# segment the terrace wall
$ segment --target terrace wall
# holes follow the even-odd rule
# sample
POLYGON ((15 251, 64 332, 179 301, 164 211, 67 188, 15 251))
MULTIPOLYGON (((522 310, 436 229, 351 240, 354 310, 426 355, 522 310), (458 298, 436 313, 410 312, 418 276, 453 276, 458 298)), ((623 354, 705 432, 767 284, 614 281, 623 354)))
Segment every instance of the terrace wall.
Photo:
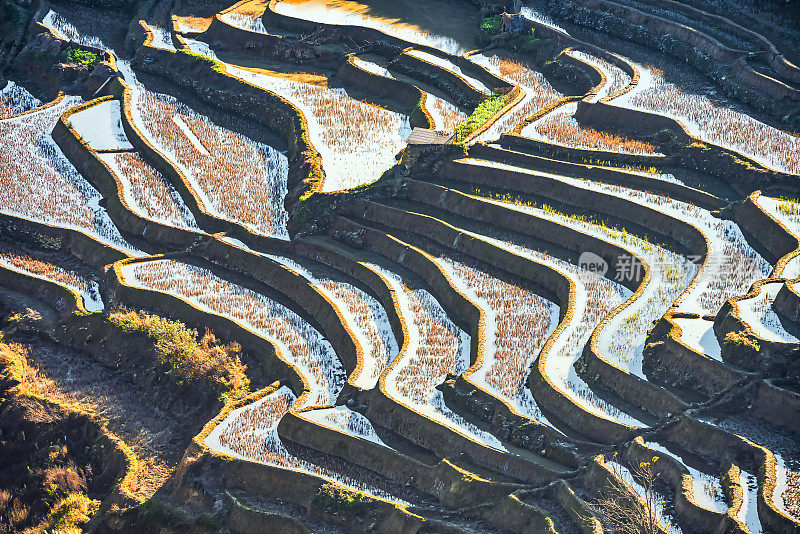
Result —
POLYGON ((628 132, 641 137, 653 136, 664 130, 668 130, 673 138, 664 148, 684 166, 725 180, 735 189, 748 194, 754 190, 769 185, 781 186, 794 190, 798 176, 769 169, 749 158, 738 153, 692 136, 680 121, 656 114, 625 108, 603 103, 579 102, 575 116, 577 120, 602 129, 628 132))
MULTIPOLYGON (((557 90, 568 96, 578 96, 582 98, 591 94, 595 94, 603 84, 603 76, 597 69, 589 68, 587 64, 568 53, 568 49, 558 51, 558 52, 542 61, 537 61, 537 68, 547 79, 554 83, 557 90)), ((547 52, 542 55, 548 56, 547 52)))
MULTIPOLYGON (((687 405, 662 387, 639 377, 615 365, 604 358, 598 347, 598 341, 599 335, 614 315, 608 315, 597 326, 590 341, 585 347, 581 356, 575 365, 575 369, 582 378, 617 396, 636 408, 656 416, 661 417, 681 412, 687 405)), ((618 308, 615 313, 622 313, 625 311, 618 308)))
POLYGON ((274 512, 253 508, 231 497, 232 502, 227 521, 232 531, 237 534, 311 534, 309 527, 298 518, 274 512))
POLYGON ((304 419, 303 412, 297 413, 290 411, 281 420, 278 427, 278 432, 282 440, 288 440, 332 456, 337 456, 401 483, 414 479, 413 486, 437 497, 445 506, 454 507, 472 506, 507 495, 520 487, 518 484, 493 482, 471 476, 446 460, 441 460, 434 464, 427 464, 398 452, 391 448, 358 438, 335 429, 304 419))
POLYGON ((693 226, 644 205, 606 193, 580 188, 543 175, 533 175, 512 170, 487 167, 455 161, 442 166, 441 177, 482 186, 493 187, 534 194, 570 206, 589 210, 631 222, 684 246, 693 253, 706 256, 706 241, 702 234, 693 226))
POLYGON ((449 54, 435 49, 434 54, 447 59, 457 66, 465 73, 479 80, 492 91, 499 94, 506 94, 513 89, 516 85, 497 75, 488 69, 468 59, 468 55, 459 55, 449 54))
POLYGON ((546 371, 547 358, 562 356, 550 354, 553 345, 574 317, 575 299, 574 290, 571 290, 568 310, 558 327, 541 350, 540 355, 529 376, 527 383, 536 401, 542 409, 555 414, 575 431, 595 441, 603 443, 613 443, 628 439, 632 436, 636 429, 626 424, 620 423, 609 418, 604 415, 600 415, 588 410, 579 404, 574 397, 556 385, 546 371))
POLYGON ((662 168, 675 163, 675 158, 670 156, 662 156, 635 154, 578 148, 537 140, 513 133, 502 134, 498 142, 503 148, 525 152, 545 157, 590 165, 603 163, 622 167, 629 166, 649 168, 649 167, 662 168))
MULTIPOLYGON (((415 273, 426 282, 441 305, 453 315, 459 323, 467 326, 472 339, 478 339, 481 335, 478 325, 480 321, 480 310, 459 291, 455 289, 446 275, 424 252, 392 236, 370 229, 365 229, 365 242, 373 250, 415 273)), ((411 232, 418 233, 427 227, 427 235, 433 239, 445 243, 452 242, 452 234, 442 238, 442 227, 408 215, 401 210, 395 211, 377 204, 357 201, 352 205, 352 211, 346 210, 351 216, 358 213, 363 213, 363 219, 374 221, 379 220, 388 227, 402 228, 411 232)), ((477 349, 474 342, 470 359, 475 360, 477 349)))
POLYGON ((719 43, 716 39, 694 29, 608 0, 581 0, 564 3, 550 0, 550 11, 557 17, 564 17, 573 22, 619 36, 642 45, 659 49, 688 62, 695 67, 711 76, 728 93, 760 108, 780 113, 797 106, 787 103, 786 99, 800 100, 800 92, 761 74, 745 63, 742 57, 746 52, 731 49, 719 43), (738 60, 745 64, 737 66, 733 64, 738 60))
POLYGON ((723 360, 753 372, 764 372, 772 376, 784 374, 790 361, 796 357, 794 353, 800 350, 800 343, 782 342, 767 340, 758 335, 748 323, 740 316, 740 303, 745 300, 751 300, 757 298, 764 284, 783 284, 784 280, 767 280, 759 280, 751 287, 748 293, 728 299, 720 309, 714 321, 714 331, 717 339, 723 340, 721 344, 723 360), (737 344, 726 342, 726 336, 730 333, 737 333, 749 341, 753 341, 757 344, 757 348, 750 346, 741 346, 737 344))
MULTIPOLYGON (((652 457, 658 457, 658 461, 654 463, 654 468, 670 483, 675 491, 675 508, 677 515, 685 525, 691 525, 693 529, 703 532, 721 532, 720 525, 733 523, 727 515, 709 510, 700 506, 695 499, 692 478, 687 469, 672 456, 656 451, 644 445, 644 441, 640 436, 625 447, 624 456, 628 464, 636 466, 643 462, 652 462, 652 457)), ((730 526, 724 532, 743 532, 737 529, 729 530, 730 526)))
POLYGON ((57 123, 52 133, 53 139, 71 163, 108 201, 106 209, 113 221, 120 229, 137 238, 143 237, 151 242, 171 248, 185 248, 202 235, 197 232, 174 227, 154 221, 134 211, 125 199, 123 186, 119 178, 98 156, 97 152, 81 139, 78 133, 69 123, 70 116, 110 98, 104 97, 73 109, 63 115, 57 123))
POLYGON ((254 121, 282 134, 286 138, 289 152, 289 192, 285 201, 289 212, 298 199, 308 192, 318 192, 324 180, 321 158, 308 137, 308 125, 302 113, 286 99, 224 72, 219 64, 184 51, 174 52, 142 46, 137 50, 136 59, 145 71, 173 80, 180 86, 192 92, 205 102, 254 121))
POLYGON ((0 265, 0 286, 23 294, 42 301, 53 306, 62 314, 68 314, 74 312, 85 313, 81 296, 73 290, 56 282, 18 272, 0 265))
POLYGON ((718 28, 729 34, 736 36, 742 40, 754 44, 763 51, 769 50, 770 46, 769 41, 761 35, 751 30, 745 28, 737 24, 728 18, 699 9, 686 3, 672 0, 664 0, 663 5, 671 11, 683 14, 702 21, 718 28))
POLYGON ((557 533, 555 520, 548 515, 546 511, 539 507, 522 501, 516 494, 506 495, 506 497, 483 512, 481 516, 488 519, 493 524, 498 526, 509 532, 520 533, 557 533))
POLYGON ((261 254, 228 244, 216 236, 193 249, 192 253, 221 267, 239 272, 267 285, 290 300, 296 309, 300 309, 314 320, 321 328, 326 338, 330 341, 348 374, 353 375, 363 367, 363 349, 355 340, 355 336, 345 322, 343 312, 309 280, 277 262, 261 254))
POLYGON ((758 206, 757 201, 760 191, 754 192, 740 204, 735 205, 733 212, 734 219, 747 236, 753 238, 760 244, 760 248, 769 254, 768 260, 774 265, 784 257, 798 249, 800 245, 797 238, 780 223, 758 206))
POLYGON ((202 310, 180 297, 153 290, 143 289, 129 285, 125 280, 121 271, 123 263, 117 262, 109 273, 108 282, 112 289, 114 302, 121 302, 128 306, 150 310, 156 310, 162 313, 168 312, 169 316, 177 318, 190 325, 202 329, 207 328, 228 340, 236 340, 253 359, 260 364, 262 375, 269 377, 286 377, 294 390, 298 395, 307 388, 301 375, 272 342, 253 332, 250 328, 235 320, 202 310))
MULTIPOLYGON (((650 505, 611 467, 607 463, 603 455, 598 455, 589 462, 584 478, 584 485, 596 495, 624 502, 626 506, 639 509, 638 514, 646 515, 650 505)), ((659 524, 655 528, 655 532, 662 534, 669 533, 664 527, 659 524)))
POLYGON ((419 58, 402 52, 387 67, 395 70, 410 77, 424 82, 448 95, 456 105, 471 110, 477 107, 487 96, 472 86, 463 78, 457 74, 419 58))
POLYGON ((522 481, 530 483, 541 483, 553 477, 554 473, 550 469, 519 456, 508 454, 479 443, 439 423, 435 422, 413 409, 390 397, 380 389, 376 389, 371 392, 370 404, 367 413, 369 419, 398 433, 410 440, 433 451, 438 455, 443 457, 463 455, 477 464, 522 481))
MULTIPOLYGON (((634 189, 646 190, 700 206, 710 210, 722 208, 726 204, 715 196, 700 190, 677 183, 609 168, 600 167, 591 164, 573 163, 545 157, 507 150, 479 144, 470 148, 469 155, 475 158, 502 162, 507 164, 592 180, 610 183, 634 189)), ((516 139, 522 140, 520 148, 525 149, 526 138, 513 135, 504 135, 503 137, 515 140, 510 142, 510 147, 517 148, 516 139)), ((610 163, 601 152, 592 151, 596 162, 610 163)), ((656 165, 661 168, 666 162, 647 164, 647 166, 656 165)), ((586 161, 594 161, 591 156, 586 161)))
POLYGON ((402 328, 398 314, 389 290, 383 281, 380 275, 346 254, 343 250, 336 248, 336 244, 326 238, 318 236, 306 236, 294 242, 296 251, 302 255, 334 268, 360 282, 373 293, 387 313, 392 330, 399 345, 403 344, 403 335, 402 328))
POLYGON ((217 13, 208 29, 197 37, 202 40, 212 44, 215 50, 252 54, 256 54, 260 56, 295 63, 312 62, 316 65, 323 65, 329 68, 335 68, 343 59, 343 53, 277 35, 267 34, 244 29, 225 22, 217 13))
POLYGON ((706 456, 732 459, 735 463, 750 464, 755 467, 758 480, 758 501, 757 505, 759 518, 765 530, 782 534, 794 534, 800 526, 797 521, 784 515, 778 511, 771 497, 776 485, 776 461, 774 455, 765 448, 735 434, 727 432, 717 426, 699 421, 687 416, 682 416, 676 423, 668 426, 665 433, 669 440, 674 441, 687 450, 706 456))
POLYGON ((758 92, 769 96, 775 99, 785 101, 796 102, 800 101, 800 90, 783 82, 773 77, 764 74, 755 69, 750 65, 745 57, 740 57, 732 63, 730 70, 736 80, 750 88, 754 89, 758 92))
MULTIPOLYGON (((427 216, 413 216, 402 210, 388 208, 375 204, 357 204, 353 206, 354 213, 364 213, 365 218, 400 228, 408 229, 411 224, 411 231, 430 237, 444 244, 474 257, 495 267, 539 284, 554 291, 558 296, 561 304, 562 324, 570 319, 565 314, 572 306, 565 306, 564 301, 572 303, 573 295, 563 275, 545 266, 479 239, 464 234, 459 230, 427 216), (440 232, 445 232, 441 238, 435 235, 440 232)), ((627 431, 616 423, 588 412, 574 403, 556 387, 538 366, 531 374, 531 387, 537 400, 576 428, 581 428, 584 433, 593 437, 606 436, 606 439, 613 440, 627 435, 627 431)), ((395 261, 403 261, 411 255, 398 253, 388 256, 395 261)), ((543 356, 540 356, 538 364, 541 368, 543 356)))
POLYGON ((596 96, 609 81, 604 72, 593 64, 586 60, 573 54, 573 49, 567 49, 563 52, 564 58, 573 58, 578 67, 584 70, 592 81, 595 82, 591 89, 584 94, 584 98, 588 98, 596 96))
POLYGON ((555 483, 554 499, 561 505, 568 517, 578 525, 582 534, 602 534, 604 531, 601 523, 595 513, 586 502, 577 495, 568 482, 560 480, 555 483))
POLYGON ((673 320, 672 316, 668 311, 651 331, 644 350, 643 370, 651 380, 656 380, 705 395, 710 397, 730 387, 743 377, 741 372, 735 371, 719 361, 694 351, 680 340, 681 334, 680 328, 673 320))
POLYGON ((779 291, 773 302, 773 308, 782 316, 787 318, 795 323, 800 323, 800 293, 793 282, 787 282, 779 291))
MULTIPOLYGON (((211 450, 205 443, 205 439, 214 428, 225 420, 232 410, 245 406, 275 391, 280 384, 273 384, 234 404, 226 405, 216 418, 208 422, 199 434, 195 436, 175 474, 176 487, 192 483, 187 480, 190 471, 211 473, 222 478, 226 487, 241 490, 262 498, 279 498, 304 508, 313 516, 320 517, 325 513, 314 504, 313 498, 325 483, 352 493, 333 480, 292 468, 284 468, 245 460, 211 450)), ((424 525, 423 518, 408 511, 406 507, 381 499, 366 497, 363 501, 358 517, 321 517, 327 520, 331 520, 352 531, 363 532, 372 524, 376 530, 417 534, 424 525)))
POLYGON ((755 416, 763 420, 792 431, 795 435, 800 434, 800 421, 797 417, 800 409, 800 393, 776 386, 770 380, 761 380, 756 387, 755 399, 751 409, 755 416))
POLYGON ((409 110, 409 118, 411 127, 418 127, 432 129, 436 128, 425 106, 426 94, 414 85, 395 79, 379 75, 366 71, 354 63, 352 55, 348 55, 345 61, 340 63, 337 73, 338 77, 366 92, 379 97, 388 97, 404 106, 409 110))
POLYGON ((34 247, 49 250, 62 251, 72 255, 88 265, 99 268, 127 257, 126 253, 98 241, 81 231, 46 224, 7 214, 0 214, 0 235, 6 235, 14 239, 29 243, 34 247))
POLYGON ((539 452, 544 451, 544 456, 570 468, 577 468, 580 462, 579 454, 588 446, 575 440, 567 444, 557 437, 550 427, 544 426, 537 421, 523 415, 513 408, 504 400, 482 389, 470 380, 468 375, 478 368, 480 362, 476 361, 471 368, 454 380, 449 380, 440 388, 448 405, 460 407, 489 424, 493 434, 521 448, 539 452))

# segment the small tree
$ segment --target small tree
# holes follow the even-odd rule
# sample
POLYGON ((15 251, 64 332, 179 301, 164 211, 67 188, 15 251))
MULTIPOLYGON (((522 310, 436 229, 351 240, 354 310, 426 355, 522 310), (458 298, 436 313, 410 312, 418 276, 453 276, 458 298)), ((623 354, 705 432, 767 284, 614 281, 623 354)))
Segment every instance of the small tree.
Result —
POLYGON ((616 534, 657 534, 661 532, 659 525, 657 510, 661 507, 662 503, 655 490, 655 484, 660 474, 656 472, 655 465, 659 458, 655 456, 649 461, 640 463, 638 467, 634 467, 630 472, 634 479, 641 487, 642 503, 631 494, 632 489, 626 485, 626 474, 621 465, 616 462, 612 464, 611 469, 617 476, 609 478, 609 483, 604 494, 590 506, 616 534))

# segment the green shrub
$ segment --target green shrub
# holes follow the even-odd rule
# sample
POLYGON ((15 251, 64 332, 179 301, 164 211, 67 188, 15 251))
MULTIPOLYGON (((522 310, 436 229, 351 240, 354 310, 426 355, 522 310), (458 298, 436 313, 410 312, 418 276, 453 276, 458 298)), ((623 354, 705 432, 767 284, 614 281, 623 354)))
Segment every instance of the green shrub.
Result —
POLYGON ((95 52, 69 47, 61 52, 60 57, 66 63, 78 64, 79 65, 84 66, 90 69, 99 62, 100 58, 95 52))
POLYGON ((158 525, 169 527, 174 527, 180 522, 180 518, 170 509, 168 508, 162 500, 156 497, 152 497, 141 505, 139 509, 139 514, 141 518, 148 520, 158 525))
POLYGON ((212 333, 207 331, 201 338, 196 330, 188 328, 185 324, 141 311, 120 309, 109 313, 109 321, 129 333, 143 333, 153 340, 156 355, 160 363, 167 368, 166 374, 179 385, 211 380, 224 390, 222 394, 224 400, 236 397, 235 393, 246 392, 249 388, 249 380, 245 373, 246 368, 239 359, 240 346, 236 343, 221 345, 212 333))
POLYGON ((502 15, 498 15, 490 16, 483 19, 480 26, 480 31, 488 35, 495 35, 499 33, 501 28, 502 22, 502 15))
POLYGON ((80 526, 88 522, 91 516, 99 509, 100 501, 90 499, 85 495, 81 493, 72 493, 55 505, 49 512, 44 522, 46 532, 52 532, 80 531, 80 526))
POLYGON ((206 65, 210 67, 217 72, 224 73, 224 68, 220 61, 207 57, 207 56, 190 51, 184 50, 179 51, 188 56, 194 60, 206 65))
POLYGON ((460 124, 456 129, 455 142, 459 143, 462 142, 490 119, 505 106, 508 100, 508 95, 497 95, 488 98, 478 105, 468 119, 460 124))
POLYGON ((218 531, 222 530, 222 524, 218 517, 209 513, 202 513, 195 519, 195 524, 207 530, 214 531, 218 531))
POLYGON ((724 341, 725 344, 741 349, 750 349, 756 352, 760 351, 760 346, 756 341, 749 338, 743 330, 739 332, 730 332, 725 336, 724 341))
POLYGON ((356 492, 343 488, 337 486, 333 484, 326 483, 322 485, 316 495, 313 497, 312 504, 324 510, 329 513, 336 513, 346 515, 357 515, 366 501, 364 493, 360 491, 356 492))

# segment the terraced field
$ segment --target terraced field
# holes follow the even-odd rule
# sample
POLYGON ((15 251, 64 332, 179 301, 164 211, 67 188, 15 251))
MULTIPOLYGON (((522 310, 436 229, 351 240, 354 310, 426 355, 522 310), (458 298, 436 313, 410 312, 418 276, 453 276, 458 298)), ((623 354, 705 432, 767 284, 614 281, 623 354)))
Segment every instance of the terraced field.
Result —
POLYGON ((800 533, 800 97, 797 8, 731 2, 583 0, 527 2, 505 32, 498 2, 380 0, 107 1, 89 5, 2 0, 0 95, 0 531, 211 532, 779 533, 800 533))

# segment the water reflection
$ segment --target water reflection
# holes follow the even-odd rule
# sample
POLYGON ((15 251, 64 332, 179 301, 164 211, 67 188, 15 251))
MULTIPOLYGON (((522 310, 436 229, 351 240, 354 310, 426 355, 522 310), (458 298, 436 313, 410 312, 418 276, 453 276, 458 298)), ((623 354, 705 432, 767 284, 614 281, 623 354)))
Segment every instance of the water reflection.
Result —
POLYGON ((276 4, 275 9, 279 13, 322 23, 356 25, 374 28, 399 38, 419 44, 424 44, 450 53, 461 54, 475 47, 474 36, 479 20, 478 10, 467 2, 455 0, 435 0, 427 2, 418 2, 414 0, 370 0, 364 3, 350 0, 284 0, 276 4))

